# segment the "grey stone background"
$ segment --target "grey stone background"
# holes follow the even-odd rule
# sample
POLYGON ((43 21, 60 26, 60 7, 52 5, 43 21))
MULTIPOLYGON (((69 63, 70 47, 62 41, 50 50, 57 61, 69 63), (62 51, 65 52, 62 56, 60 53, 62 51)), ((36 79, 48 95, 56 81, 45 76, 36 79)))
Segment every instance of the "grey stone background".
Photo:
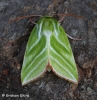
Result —
MULTIPOLYGON (((0 0, 0 100, 97 100, 97 0, 0 0), (31 22, 30 24, 28 18, 12 22, 13 23, 8 23, 11 19, 16 18, 19 16, 31 15, 32 14, 42 15, 65 14, 73 14, 80 15, 86 18, 88 20, 85 20, 81 18, 70 17, 66 17, 62 20, 61 24, 64 29, 65 29, 66 33, 73 37, 83 39, 80 41, 76 41, 69 39, 71 44, 72 48, 75 58, 75 60, 78 66, 79 74, 79 84, 75 85, 69 82, 58 77, 53 73, 52 72, 48 72, 43 76, 35 81, 27 85, 22 87, 20 79, 21 67, 23 59, 24 53, 29 35, 34 26, 31 22), (23 94, 29 94, 29 97, 14 98, 12 97, 2 97, 2 94, 12 94, 16 95, 23 94)), ((61 19, 57 16, 57 20, 61 19)), ((38 19, 37 16, 35 19, 39 20, 38 19)))

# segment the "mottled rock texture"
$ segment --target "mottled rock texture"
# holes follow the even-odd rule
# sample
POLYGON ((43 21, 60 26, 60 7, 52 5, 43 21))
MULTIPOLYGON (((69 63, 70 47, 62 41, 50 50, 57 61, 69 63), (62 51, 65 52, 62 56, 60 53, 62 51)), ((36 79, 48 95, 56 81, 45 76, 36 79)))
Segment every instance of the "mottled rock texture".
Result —
MULTIPOLYGON (((97 0, 0 0, 0 96, 1 100, 97 100, 97 0), (79 71, 79 84, 75 85, 69 82, 58 77, 51 72, 50 73, 48 72, 43 76, 35 81, 27 85, 22 87, 21 84, 20 78, 21 68, 22 63, 27 41, 31 31, 33 29, 34 25, 35 24, 30 23, 28 18, 8 23, 11 20, 19 16, 31 15, 32 14, 41 15, 45 16, 44 15, 63 14, 74 14, 82 16, 86 18, 86 20, 81 18, 77 18, 70 16, 65 17, 61 22, 62 27, 65 29, 66 33, 73 37, 83 39, 80 41, 76 41, 69 39, 71 44, 72 48, 79 71), (14 98, 10 97, 2 97, 2 94, 12 94, 16 95, 23 94, 29 94, 29 97, 14 98)), ((38 20, 38 17, 35 17, 33 21, 38 20)), ((55 19, 60 20, 60 16, 55 19)))

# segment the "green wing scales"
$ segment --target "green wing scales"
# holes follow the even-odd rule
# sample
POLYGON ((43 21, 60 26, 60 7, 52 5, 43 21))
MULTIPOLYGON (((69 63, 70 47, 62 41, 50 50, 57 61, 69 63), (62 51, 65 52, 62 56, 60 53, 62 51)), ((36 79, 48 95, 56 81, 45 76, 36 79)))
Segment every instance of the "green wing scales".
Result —
POLYGON ((24 57, 23 65, 22 66, 21 77, 22 85, 24 85, 36 79, 46 72, 49 68, 57 75, 62 78, 66 79, 72 82, 77 83, 78 79, 78 73, 75 62, 71 48, 68 39, 64 30, 60 25, 58 22, 58 21, 53 18, 46 16, 40 19, 32 31, 28 41, 24 57))

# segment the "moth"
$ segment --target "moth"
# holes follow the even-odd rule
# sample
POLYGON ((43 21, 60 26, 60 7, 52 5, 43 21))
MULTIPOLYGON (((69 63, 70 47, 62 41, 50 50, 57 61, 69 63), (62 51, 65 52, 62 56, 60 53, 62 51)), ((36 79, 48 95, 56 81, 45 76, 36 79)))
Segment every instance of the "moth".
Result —
POLYGON ((62 78, 72 82, 74 83, 78 83, 78 72, 74 58, 72 50, 68 39, 66 33, 60 24, 57 20, 49 16, 44 16, 43 18, 42 16, 36 24, 31 33, 27 44, 25 53, 22 67, 21 76, 22 85, 24 85, 30 82, 35 80, 45 73, 47 71, 51 71, 51 70, 58 76, 62 78))

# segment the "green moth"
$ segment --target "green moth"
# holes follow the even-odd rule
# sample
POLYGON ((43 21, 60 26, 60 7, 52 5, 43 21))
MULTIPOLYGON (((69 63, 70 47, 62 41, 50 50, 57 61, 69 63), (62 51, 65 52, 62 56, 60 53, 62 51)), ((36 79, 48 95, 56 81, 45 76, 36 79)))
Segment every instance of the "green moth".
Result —
POLYGON ((78 81, 78 73, 76 65, 72 51, 71 47, 65 32, 63 28, 62 28, 57 20, 51 17, 47 16, 40 18, 36 25, 32 31, 28 41, 24 57, 23 65, 22 66, 21 77, 22 85, 24 85, 32 81, 33 81, 38 78, 42 75, 47 71, 48 71, 52 70, 55 74, 62 78, 70 81, 74 83, 77 83, 78 81))

